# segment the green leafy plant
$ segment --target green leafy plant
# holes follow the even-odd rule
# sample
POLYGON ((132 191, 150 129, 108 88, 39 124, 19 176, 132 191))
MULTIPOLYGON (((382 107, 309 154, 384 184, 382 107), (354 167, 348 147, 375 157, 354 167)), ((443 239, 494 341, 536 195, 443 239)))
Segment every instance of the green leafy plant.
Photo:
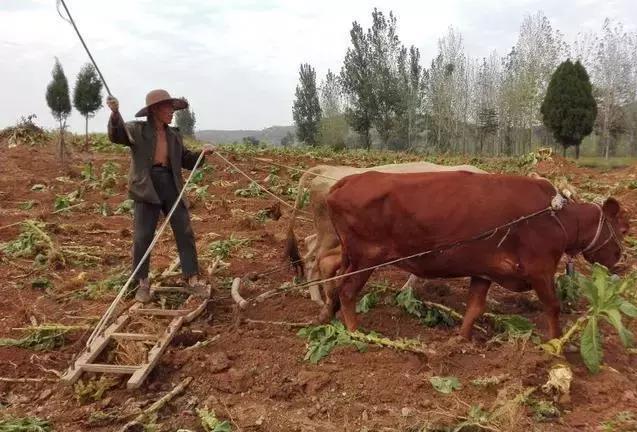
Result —
POLYGON ((582 293, 589 303, 589 307, 584 316, 580 317, 561 338, 551 340, 541 346, 548 352, 557 355, 561 355, 565 343, 577 333, 581 333, 580 340, 580 354, 587 368, 593 373, 598 373, 603 358, 602 339, 599 325, 601 321, 605 321, 615 328, 623 345, 628 348, 633 346, 634 340, 632 332, 623 325, 622 315, 632 318, 637 317, 637 307, 625 298, 634 295, 637 275, 633 274, 623 279, 609 273, 607 269, 599 264, 594 264, 590 278, 578 274, 577 283, 581 288, 582 293))
POLYGON ((117 384, 116 380, 102 376, 98 379, 92 379, 85 382, 82 380, 78 381, 74 386, 74 394, 76 399, 80 404, 84 404, 90 401, 97 401, 101 400, 106 392, 117 384))
POLYGON ((234 192, 235 196, 242 197, 256 197, 261 196, 263 192, 262 191, 258 184, 254 182, 253 182, 246 188, 238 189, 234 192))
POLYGON ((531 336, 533 331, 535 328, 534 324, 526 318, 519 315, 513 315, 485 313, 484 316, 491 320, 498 335, 496 339, 504 339, 511 341, 521 338, 527 338, 531 336))
POLYGON ((197 414, 199 418, 203 429, 207 432, 231 432, 232 430, 231 424, 227 421, 222 421, 217 418, 215 412, 210 410, 206 407, 202 409, 196 409, 197 414))
POLYGON ((535 420, 541 422, 552 421, 560 417, 561 413, 558 407, 551 401, 544 400, 531 398, 527 403, 530 407, 534 414, 535 420))
POLYGON ((131 199, 126 199, 115 209, 114 214, 117 215, 133 214, 134 205, 134 201, 131 199))
POLYGON ((107 161, 101 166, 100 181, 100 188, 103 190, 108 190, 113 188, 117 183, 118 175, 119 177, 120 164, 111 161, 107 161))
POLYGON ((18 418, 9 416, 0 420, 0 432, 49 432, 53 430, 50 422, 36 417, 30 417, 18 418))
POLYGON ((563 274, 556 278, 555 283, 556 292, 563 309, 568 310, 572 310, 580 299, 581 297, 580 286, 577 284, 578 278, 577 274, 571 276, 567 274, 563 274))
POLYGON ((42 324, 44 325, 31 326, 24 329, 25 336, 19 339, 5 338, 0 338, 0 346, 11 346, 32 349, 38 351, 54 349, 64 344, 66 334, 73 331, 89 329, 87 326, 69 326, 58 324, 42 324))
POLYGON ((79 189, 65 195, 56 195, 54 202, 54 212, 66 212, 70 210, 70 207, 78 201, 80 202, 83 191, 79 189))
POLYGON ((449 394, 456 390, 461 390, 462 386, 456 376, 441 377, 439 376, 432 376, 429 380, 435 390, 441 393, 445 394, 449 394))
MULTIPOLYGON (((422 324, 428 327, 433 327, 439 325, 451 326, 455 324, 454 311, 441 305, 435 305, 429 302, 425 303, 415 297, 411 286, 407 289, 403 290, 397 294, 395 298, 396 304, 404 309, 408 313, 418 318, 422 324)), ((460 314, 455 313, 457 318, 460 314)))
POLYGON ((96 178, 94 172, 94 168, 91 160, 83 165, 83 166, 80 174, 84 182, 92 182, 97 179, 96 178))
POLYGON ((209 165, 205 165, 201 167, 193 174, 193 176, 191 182, 192 183, 198 185, 200 185, 204 179, 207 174, 214 171, 214 170, 213 166, 209 165))
POLYGON ((601 424, 601 430, 604 432, 637 431, 637 412, 624 411, 615 415, 612 419, 605 421, 601 424))
POLYGON ((28 210, 32 209, 37 202, 34 200, 29 200, 24 202, 23 202, 18 205, 19 209, 24 210, 28 210))
POLYGON ((360 331, 350 332, 346 329, 342 323, 335 321, 330 324, 306 327, 297 332, 298 336, 305 338, 308 342, 307 346, 308 350, 303 360, 305 360, 315 364, 328 355, 335 347, 347 345, 356 347, 360 351, 365 351, 369 344, 401 350, 421 353, 426 352, 419 341, 406 339, 392 340, 374 332, 364 333, 360 331))
POLYGON ((236 238, 232 235, 229 239, 217 240, 211 243, 208 247, 208 255, 222 259, 228 259, 231 255, 232 251, 242 246, 249 244, 250 240, 248 239, 236 238))
POLYGON ((356 313, 367 313, 371 309, 377 305, 380 299, 379 293, 376 291, 370 291, 363 296, 358 302, 356 306, 356 313))
POLYGON ((89 283, 84 291, 81 291, 76 294, 76 298, 89 299, 99 299, 107 293, 113 293, 120 289, 125 283, 128 277, 126 271, 119 269, 107 278, 101 281, 89 283))

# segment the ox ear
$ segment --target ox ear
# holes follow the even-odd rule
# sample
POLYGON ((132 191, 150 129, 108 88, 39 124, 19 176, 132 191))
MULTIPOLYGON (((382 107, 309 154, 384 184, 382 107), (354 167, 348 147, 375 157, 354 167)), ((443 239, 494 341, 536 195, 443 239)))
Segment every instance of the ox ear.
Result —
POLYGON ((616 218, 619 214, 621 210, 619 202, 615 199, 611 197, 607 199, 604 203, 602 207, 605 215, 609 218, 616 218))

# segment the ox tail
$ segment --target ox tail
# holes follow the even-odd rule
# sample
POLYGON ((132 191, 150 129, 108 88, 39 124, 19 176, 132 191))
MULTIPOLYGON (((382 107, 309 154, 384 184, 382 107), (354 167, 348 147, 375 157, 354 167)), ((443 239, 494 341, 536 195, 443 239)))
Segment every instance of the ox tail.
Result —
POLYGON ((298 241, 295 235, 294 230, 296 219, 300 209, 302 202, 306 184, 310 178, 317 174, 320 168, 319 167, 315 167, 303 173, 303 174, 299 180, 297 194, 291 216, 290 224, 288 228, 284 252, 284 257, 288 258, 295 272, 297 277, 303 279, 305 276, 305 267, 298 246, 298 241))

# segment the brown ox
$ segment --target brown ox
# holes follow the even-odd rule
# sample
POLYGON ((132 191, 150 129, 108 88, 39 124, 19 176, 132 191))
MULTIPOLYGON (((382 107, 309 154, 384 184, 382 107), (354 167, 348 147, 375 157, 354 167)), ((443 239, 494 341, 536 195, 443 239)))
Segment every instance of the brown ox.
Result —
POLYGON ((488 289, 493 282, 516 292, 534 290, 542 303, 548 320, 548 334, 552 339, 560 334, 558 319, 560 306, 555 294, 553 281, 557 266, 564 253, 575 255, 581 252, 589 262, 598 262, 610 268, 614 267, 621 258, 621 242, 629 226, 627 214, 615 199, 610 198, 601 206, 595 204, 568 202, 557 212, 547 211, 497 231, 493 230, 519 218, 549 208, 557 192, 547 180, 505 175, 479 175, 463 172, 450 173, 392 174, 371 172, 346 177, 334 185, 327 197, 328 211, 342 245, 341 274, 366 270, 344 278, 329 300, 332 315, 339 303, 343 319, 349 330, 357 328, 355 305, 358 294, 372 273, 369 267, 429 250, 442 249, 438 252, 398 262, 395 266, 423 278, 443 278, 470 277, 469 298, 460 333, 469 339, 473 323, 483 313, 488 289), (466 241, 486 232, 490 235, 477 240, 466 241), (464 242, 454 248, 444 248, 456 242, 464 242))
MULTIPOLYGON (((340 250, 335 249, 340 244, 328 215, 325 199, 331 187, 339 180, 349 175, 371 171, 398 173, 465 171, 477 173, 485 173, 485 171, 470 165, 447 166, 426 162, 410 162, 412 163, 393 164, 364 168, 341 166, 319 165, 311 168, 302 175, 297 188, 298 192, 289 228, 285 253, 294 265, 298 277, 304 277, 307 266, 307 280, 319 279, 326 275, 325 265, 332 269, 333 263, 326 256, 336 257, 340 250), (301 258, 297 240, 294 234, 294 228, 297 214, 300 207, 305 189, 309 190, 310 208, 316 233, 304 239, 308 250, 305 256, 301 258), (323 270, 319 266, 321 258, 326 258, 323 262, 323 270)), ((311 298, 318 303, 323 303, 317 284, 309 285, 311 298)), ((417 279, 412 274, 405 286, 410 286, 417 279)))

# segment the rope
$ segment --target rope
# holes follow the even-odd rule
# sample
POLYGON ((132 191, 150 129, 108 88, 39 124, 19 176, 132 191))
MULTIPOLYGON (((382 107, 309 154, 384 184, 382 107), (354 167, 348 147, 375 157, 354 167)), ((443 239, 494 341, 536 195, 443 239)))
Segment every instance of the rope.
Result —
MULTIPOLYGON (((286 206, 292 209, 295 209, 295 207, 278 196, 270 191, 266 188, 258 183, 247 174, 226 158, 220 154, 216 152, 213 153, 220 158, 238 172, 250 181, 258 186, 262 190, 286 206)), ((297 208, 297 211, 304 213, 308 215, 312 214, 308 212, 297 208)))
POLYGON ((91 53, 83 39, 69 11, 64 1, 65 0, 57 0, 57 10, 60 17, 71 24, 74 28, 91 61, 96 69, 109 95, 112 96, 112 94, 104 78, 91 53), (68 16, 67 20, 61 13, 59 8, 60 2, 65 10, 68 16))
MULTIPOLYGON (((282 294, 294 290, 316 284, 320 284, 337 280, 391 265, 407 260, 439 252, 457 247, 467 243, 492 237, 499 229, 507 228, 529 219, 536 217, 545 213, 554 211, 552 207, 548 207, 530 214, 520 217, 509 222, 475 236, 468 239, 456 241, 456 242, 433 249, 417 253, 358 270, 324 279, 316 279, 298 284, 294 284, 288 287, 279 290, 272 295, 282 294)), ((259 296, 256 296, 245 300, 252 301, 259 296)))
POLYGON ((299 172, 311 174, 315 176, 335 181, 339 181, 340 179, 335 178, 321 174, 316 173, 308 170, 298 168, 280 164, 274 162, 266 158, 262 158, 254 157, 254 159, 271 165, 280 167, 299 172))
POLYGON ((121 289, 118 294, 97 324, 93 332, 86 343, 87 349, 95 338, 107 324, 137 273, 147 258, 169 222, 175 210, 180 203, 184 193, 194 174, 201 162, 204 156, 204 152, 201 152, 190 174, 173 205, 153 239, 150 245, 127 281, 121 289))

